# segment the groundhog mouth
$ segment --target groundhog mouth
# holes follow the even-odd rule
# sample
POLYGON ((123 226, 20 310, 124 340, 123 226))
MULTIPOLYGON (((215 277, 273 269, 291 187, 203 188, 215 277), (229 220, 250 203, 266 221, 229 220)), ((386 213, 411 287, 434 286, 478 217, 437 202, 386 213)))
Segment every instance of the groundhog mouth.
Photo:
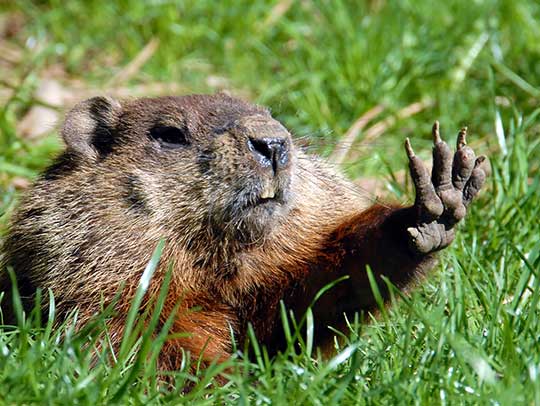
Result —
POLYGON ((288 199, 287 198, 288 182, 279 181, 275 179, 273 180, 264 180, 248 190, 244 195, 242 199, 238 199, 242 202, 242 209, 247 210, 252 209, 263 208, 267 211, 271 211, 281 205, 285 205, 288 199))
POLYGON ((274 198, 257 198, 255 202, 254 202, 252 206, 247 206, 255 208, 259 207, 263 207, 270 210, 271 209, 275 206, 281 204, 281 203, 278 199, 274 198))
POLYGON ((274 186, 270 183, 267 183, 263 189, 260 193, 256 198, 254 202, 254 206, 265 205, 275 203, 279 203, 283 198, 281 191, 274 186))
POLYGON ((251 197, 246 199, 243 206, 244 209, 249 209, 253 208, 262 207, 270 209, 278 205, 284 204, 285 200, 282 192, 278 192, 270 196, 262 194, 258 195, 255 195, 251 197))

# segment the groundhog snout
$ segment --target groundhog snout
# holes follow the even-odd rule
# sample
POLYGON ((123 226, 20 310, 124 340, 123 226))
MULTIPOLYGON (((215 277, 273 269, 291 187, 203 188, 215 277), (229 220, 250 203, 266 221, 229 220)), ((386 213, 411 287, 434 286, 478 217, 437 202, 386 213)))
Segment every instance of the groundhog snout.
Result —
POLYGON ((248 147, 256 161, 263 169, 271 169, 274 174, 288 166, 290 159, 289 142, 287 138, 281 137, 261 137, 263 138, 248 137, 248 147))
POLYGON ((291 136, 285 127, 278 121, 266 115, 256 114, 244 117, 236 123, 235 128, 236 135, 247 144, 248 154, 255 163, 257 172, 272 176, 278 176, 280 172, 288 168, 291 162, 292 146, 291 136))

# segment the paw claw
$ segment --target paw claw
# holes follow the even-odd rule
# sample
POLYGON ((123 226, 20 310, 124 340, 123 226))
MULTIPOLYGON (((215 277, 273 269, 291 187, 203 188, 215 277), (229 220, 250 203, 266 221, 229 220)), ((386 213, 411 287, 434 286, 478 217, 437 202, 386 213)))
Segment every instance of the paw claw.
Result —
POLYGON ((432 128, 432 132, 434 143, 435 144, 442 142, 442 140, 440 136, 439 127, 439 122, 437 121, 435 121, 432 128))
POLYGON ((483 155, 477 157, 475 163, 474 168, 478 168, 486 159, 487 158, 483 155))
POLYGON ((459 150, 465 146, 467 145, 466 137, 467 133, 467 128, 465 125, 460 131, 458 135, 457 142, 457 149, 459 150))
POLYGON ((407 154, 409 158, 413 158, 415 155, 414 151, 411 145, 409 138, 406 138, 405 143, 405 147, 407 154))

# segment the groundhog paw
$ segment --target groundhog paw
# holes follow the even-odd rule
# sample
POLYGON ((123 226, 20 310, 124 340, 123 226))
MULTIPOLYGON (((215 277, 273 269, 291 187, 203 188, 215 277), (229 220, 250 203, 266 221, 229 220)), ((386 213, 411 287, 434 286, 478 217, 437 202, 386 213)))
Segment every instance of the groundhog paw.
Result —
POLYGON ((457 149, 454 154, 450 147, 441 139, 438 122, 435 122, 432 131, 434 143, 433 150, 433 166, 431 178, 424 163, 415 155, 408 138, 405 143, 405 147, 409 160, 410 173, 416 189, 415 209, 416 215, 416 224, 407 229, 410 239, 410 245, 415 252, 425 254, 444 248, 453 241, 455 234, 455 227, 458 222, 465 217, 468 206, 481 188, 485 181, 486 175, 480 165, 486 158, 482 156, 476 158, 474 152, 466 143, 466 127, 460 131, 457 138, 457 149))

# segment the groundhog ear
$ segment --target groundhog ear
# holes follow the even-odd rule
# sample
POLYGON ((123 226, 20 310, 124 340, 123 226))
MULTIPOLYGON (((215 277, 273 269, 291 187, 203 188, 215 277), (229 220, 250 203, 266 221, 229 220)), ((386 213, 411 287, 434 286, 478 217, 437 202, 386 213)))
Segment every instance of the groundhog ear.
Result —
POLYGON ((119 102, 111 98, 105 97, 95 97, 78 103, 67 115, 62 130, 62 136, 69 149, 85 157, 94 159, 107 154, 111 151, 114 143, 114 135, 118 118, 121 110, 121 106, 119 102))

